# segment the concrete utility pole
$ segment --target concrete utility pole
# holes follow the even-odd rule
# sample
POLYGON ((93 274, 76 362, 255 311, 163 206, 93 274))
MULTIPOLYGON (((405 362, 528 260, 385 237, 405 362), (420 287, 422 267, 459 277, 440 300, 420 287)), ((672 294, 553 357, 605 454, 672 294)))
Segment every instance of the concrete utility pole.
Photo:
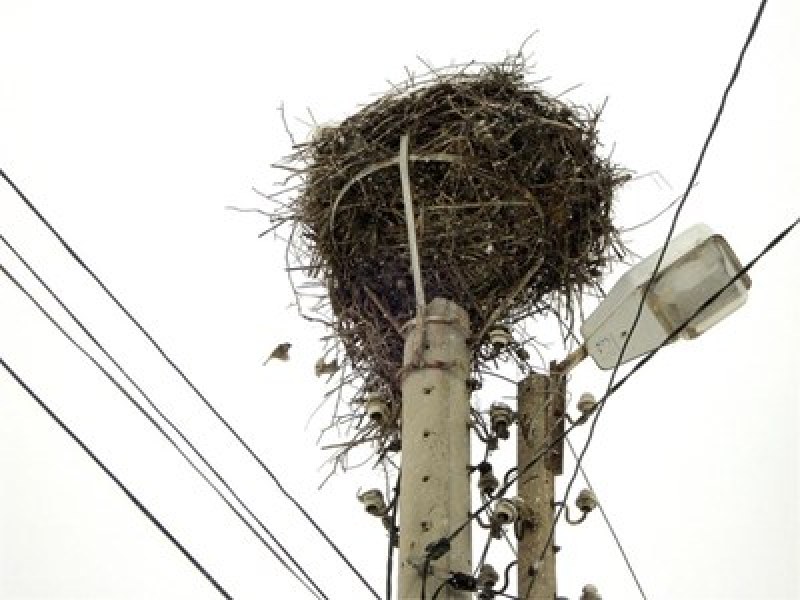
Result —
MULTIPOLYGON (((399 509, 399 595, 401 600, 420 600, 423 582, 422 567, 425 561, 427 545, 448 536, 468 518, 470 510, 469 463, 469 392, 467 388, 470 360, 466 342, 470 326, 467 313, 453 302, 436 297, 426 308, 422 333, 415 319, 408 324, 404 352, 402 394, 402 480, 399 509)), ((430 562, 425 588, 426 599, 430 599, 449 571, 471 573, 471 533, 468 525, 451 542, 451 548, 442 558, 430 562)), ((439 593, 437 600, 467 600, 471 594, 452 590, 446 585, 439 593)))
POLYGON ((520 513, 518 553, 518 597, 534 600, 553 600, 556 596, 556 581, 554 547, 553 541, 548 545, 541 564, 539 559, 547 542, 554 518, 554 477, 561 474, 563 467, 563 444, 557 445, 525 471, 525 467, 537 458, 563 430, 563 418, 565 407, 565 378, 552 370, 550 375, 533 374, 518 384, 518 465, 520 478, 517 483, 519 496, 523 501, 524 510, 520 513))

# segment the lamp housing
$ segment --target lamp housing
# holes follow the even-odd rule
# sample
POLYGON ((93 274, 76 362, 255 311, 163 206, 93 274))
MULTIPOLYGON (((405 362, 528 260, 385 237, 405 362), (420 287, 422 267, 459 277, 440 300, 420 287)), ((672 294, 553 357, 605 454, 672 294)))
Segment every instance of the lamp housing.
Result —
MULTIPOLYGON (((703 224, 697 224, 677 236, 669 243, 660 267, 642 307, 642 313, 620 363, 624 363, 655 349, 688 319, 705 301, 728 283, 743 267, 725 239, 703 224)), ((612 369, 616 365, 633 323, 645 289, 660 255, 660 248, 631 269, 618 280, 598 307, 582 324, 581 331, 587 351, 601 369, 612 369)), ((745 303, 752 281, 745 273, 689 323, 679 336, 688 339, 697 337, 739 308, 745 303)))

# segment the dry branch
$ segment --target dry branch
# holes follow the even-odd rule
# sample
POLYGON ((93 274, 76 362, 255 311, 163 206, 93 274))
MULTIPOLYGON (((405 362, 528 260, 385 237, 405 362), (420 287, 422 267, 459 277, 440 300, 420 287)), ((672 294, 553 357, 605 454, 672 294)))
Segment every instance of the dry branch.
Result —
MULTIPOLYGON (((337 125, 318 128, 308 143, 295 145, 280 167, 303 179, 280 218, 292 222, 290 278, 296 267, 324 286, 330 298, 330 326, 350 363, 350 374, 328 394, 341 393, 343 385, 362 380, 358 395, 379 389, 386 392, 397 415, 403 348, 402 326, 417 314, 398 148, 403 137, 408 136, 408 175, 413 191, 413 229, 418 245, 423 297, 446 297, 467 310, 472 327, 473 372, 480 373, 497 357, 484 335, 496 321, 512 325, 557 307, 571 330, 574 299, 595 283, 611 262, 625 255, 612 220, 612 194, 630 175, 598 154, 597 125, 600 111, 571 105, 525 81, 525 66, 516 58, 496 65, 467 66, 451 72, 429 68, 426 76, 399 86, 337 125)), ((508 348, 511 360, 518 360, 520 345, 508 348)))

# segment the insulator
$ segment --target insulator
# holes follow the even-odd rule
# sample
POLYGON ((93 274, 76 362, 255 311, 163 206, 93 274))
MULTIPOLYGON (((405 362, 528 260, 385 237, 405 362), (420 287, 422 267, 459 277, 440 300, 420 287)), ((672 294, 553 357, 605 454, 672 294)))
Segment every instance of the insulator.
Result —
POLYGON ((523 498, 519 496, 514 496, 510 498, 510 502, 517 508, 518 516, 522 516, 523 512, 527 509, 527 504, 523 498))
POLYGON ((382 492, 378 489, 371 489, 358 496, 359 501, 364 505, 366 512, 372 515, 381 517, 385 515, 387 511, 387 509, 382 492))
POLYGON ((576 505, 582 512, 587 513, 597 507, 598 502, 594 493, 588 489, 583 489, 576 498, 575 503, 576 505))
POLYGON ((497 478, 490 469, 485 472, 481 472, 477 485, 481 493, 491 496, 499 486, 499 482, 497 478))
POLYGON ((402 443, 400 433, 396 432, 391 435, 386 446, 386 450, 393 452, 399 452, 402 448, 402 443))
POLYGON ((508 439, 509 435, 509 428, 512 423, 514 418, 514 414, 510 406, 504 403, 493 403, 489 410, 491 429, 496 436, 502 439, 508 439))
POLYGON ((367 414, 371 421, 379 425, 385 425, 388 421, 390 417, 390 411, 388 401, 385 395, 379 392, 371 392, 366 396, 365 403, 365 409, 367 414))
POLYGON ((588 584, 583 587, 581 597, 580 595, 580 600, 602 600, 602 597, 599 593, 598 588, 592 584, 588 584))
POLYGON ((586 415, 592 412, 596 406, 597 402, 593 394, 587 392, 582 394, 577 404, 577 408, 582 414, 586 415))
POLYGON ((477 584, 478 588, 486 589, 490 589, 496 585, 499 580, 499 576, 496 570, 489 564, 484 563, 481 567, 477 579, 477 584))
POLYGON ((496 502, 494 509, 493 517, 499 524, 504 525, 514 523, 518 517, 518 512, 517 508, 513 502, 507 499, 501 499, 496 502))
POLYGON ((496 324, 488 331, 489 340, 495 351, 500 351, 509 346, 512 341, 512 337, 510 329, 506 325, 496 324))

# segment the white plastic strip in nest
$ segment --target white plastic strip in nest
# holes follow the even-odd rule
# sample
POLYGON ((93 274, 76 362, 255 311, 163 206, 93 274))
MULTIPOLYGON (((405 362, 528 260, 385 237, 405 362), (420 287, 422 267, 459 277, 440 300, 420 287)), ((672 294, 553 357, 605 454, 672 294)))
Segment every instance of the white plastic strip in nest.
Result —
POLYGON ((400 140, 399 163, 403 200, 404 204, 412 271, 417 307, 417 317, 420 318, 426 305, 421 275, 417 242, 409 169, 409 134, 404 134, 400 140))

